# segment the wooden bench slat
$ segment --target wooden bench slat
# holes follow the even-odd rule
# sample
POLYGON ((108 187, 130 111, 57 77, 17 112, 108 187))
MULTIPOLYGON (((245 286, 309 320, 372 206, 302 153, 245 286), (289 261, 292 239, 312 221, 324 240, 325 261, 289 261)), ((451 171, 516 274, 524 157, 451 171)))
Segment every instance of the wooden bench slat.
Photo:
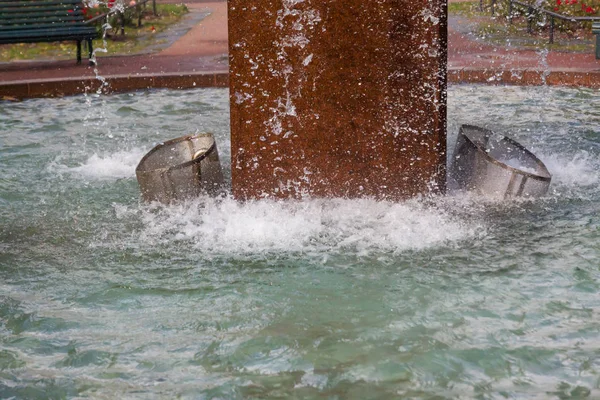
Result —
POLYGON ((31 20, 36 20, 42 18, 46 18, 55 17, 59 18, 74 17, 79 17, 80 19, 84 19, 84 13, 80 10, 76 10, 70 13, 65 11, 57 11, 42 13, 35 14, 17 13, 8 15, 0 16, 0 23, 9 22, 16 19, 31 20))
POLYGON ((17 35, 12 34, 4 32, 0 32, 0 43, 6 44, 13 43, 43 41, 76 40, 77 41, 92 39, 96 39, 97 35, 96 31, 66 30, 59 31, 51 30, 45 32, 37 30, 37 31, 25 33, 21 32, 17 35))
POLYGON ((54 5, 77 5, 81 3, 81 0, 66 0, 30 1, 26 2, 22 1, 16 1, 12 0, 14 1, 0 2, 0 10, 7 8, 13 8, 34 7, 54 5))
POLYGON ((81 10, 75 10, 72 14, 65 11, 57 11, 42 13, 38 15, 34 15, 25 13, 18 14, 18 13, 7 15, 2 15, 0 18, 0 24, 9 23, 13 20, 18 19, 31 20, 35 20, 39 18, 56 18, 77 17, 83 20, 85 16, 81 10))
MULTIPOLYGON (((35 25, 29 24, 16 25, 6 26, 0 26, 0 32, 9 32, 13 31, 34 30, 52 28, 56 28, 57 24, 55 23, 49 22, 47 23, 36 23, 35 25)), ((76 21, 71 23, 72 27, 77 27, 82 26, 87 27, 84 22, 78 22, 76 21)))
POLYGON ((82 7, 78 7, 70 5, 55 5, 53 6, 37 7, 29 9, 25 8, 8 8, 4 9, 4 8, 0 9, 0 18, 3 18, 5 14, 24 13, 34 14, 49 11, 64 11, 82 9, 82 7))
POLYGON ((39 36, 33 37, 11 38, 4 38, 0 36, 0 44, 30 43, 48 42, 67 41, 79 41, 92 40, 95 38, 90 35, 83 37, 77 34, 70 34, 72 35, 52 36, 39 36))
POLYGON ((40 2, 35 4, 22 6, 20 5, 0 5, 0 12, 5 12, 11 10, 37 10, 52 7, 59 7, 62 9, 81 8, 85 8, 84 4, 57 2, 40 2))
POLYGON ((5 37, 28 37, 37 36, 44 37, 50 35, 56 35, 77 33, 84 34, 97 34, 97 30, 93 27, 85 26, 75 26, 71 27, 50 28, 36 29, 27 29, 15 31, 1 31, 0 36, 5 37))
POLYGON ((55 30, 51 29, 43 30, 28 31, 10 32, 0 32, 0 39, 34 38, 57 37, 66 36, 72 37, 76 34, 82 38, 97 37, 97 32, 90 30, 85 30, 78 28, 80 29, 66 30, 68 29, 60 30, 55 30))
POLYGON ((75 35, 70 36, 66 35, 65 36, 59 37, 48 36, 46 37, 35 37, 18 39, 10 38, 0 38, 0 44, 30 43, 51 42, 74 41, 82 41, 95 39, 92 37, 83 37, 75 35))
POLYGON ((59 23, 63 21, 66 22, 76 21, 77 22, 85 22, 85 19, 78 15, 68 16, 67 17, 63 16, 50 15, 33 19, 25 18, 17 18, 5 20, 0 20, 0 27, 9 27, 15 25, 25 24, 34 25, 37 23, 42 23, 55 22, 59 23))
POLYGON ((30 18, 35 18, 39 16, 43 16, 49 14, 58 14, 67 15, 73 13, 83 13, 83 9, 73 8, 75 9, 65 8, 61 8, 59 9, 46 9, 26 10, 22 9, 18 10, 16 9, 6 13, 4 13, 0 9, 0 20, 5 19, 14 18, 15 15, 21 15, 30 18))

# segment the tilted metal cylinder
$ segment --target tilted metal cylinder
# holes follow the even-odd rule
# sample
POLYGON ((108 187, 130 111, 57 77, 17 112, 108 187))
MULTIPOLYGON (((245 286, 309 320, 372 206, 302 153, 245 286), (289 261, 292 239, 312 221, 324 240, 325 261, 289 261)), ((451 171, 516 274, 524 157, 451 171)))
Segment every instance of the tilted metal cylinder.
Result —
POLYGON ((158 201, 166 204, 196 197, 202 194, 217 195, 223 190, 223 177, 216 144, 213 135, 208 133, 177 138, 158 145, 148 152, 142 159, 136 169, 136 175, 144 201, 158 201))
POLYGON ((474 126, 463 125, 460 129, 449 170, 449 187, 460 190, 474 191, 488 196, 504 198, 515 197, 540 197, 547 193, 551 180, 551 175, 543 162, 519 143, 505 136, 498 135, 489 130, 474 126))

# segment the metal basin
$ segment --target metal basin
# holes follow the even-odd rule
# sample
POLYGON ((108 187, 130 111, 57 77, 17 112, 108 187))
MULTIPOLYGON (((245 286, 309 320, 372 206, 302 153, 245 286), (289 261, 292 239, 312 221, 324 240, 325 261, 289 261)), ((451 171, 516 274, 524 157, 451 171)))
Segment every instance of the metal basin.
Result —
POLYGON ((158 145, 148 152, 142 159, 136 169, 136 175, 144 201, 156 201, 167 203, 196 197, 202 194, 216 195, 220 193, 223 188, 223 177, 216 144, 213 135, 208 133, 173 139, 158 145))
POLYGON ((542 161, 519 143, 505 136, 495 134, 489 130, 474 126, 464 125, 460 128, 449 171, 449 188, 461 190, 474 191, 485 195, 502 198, 517 197, 538 197, 546 194, 550 185, 551 175, 542 161))

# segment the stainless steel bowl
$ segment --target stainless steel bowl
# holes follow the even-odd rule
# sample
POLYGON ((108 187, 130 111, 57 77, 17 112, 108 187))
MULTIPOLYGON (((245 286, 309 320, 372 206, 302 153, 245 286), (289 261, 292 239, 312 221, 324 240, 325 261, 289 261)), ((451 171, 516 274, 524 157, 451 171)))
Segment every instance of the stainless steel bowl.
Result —
POLYGON ((498 135, 487 129, 469 125, 464 125, 460 128, 449 170, 449 180, 448 185, 450 189, 473 191, 490 196, 503 198, 516 197, 539 197, 547 193, 551 180, 551 175, 543 162, 519 143, 505 136, 498 135))
POLYGON ((208 133, 173 139, 158 145, 148 152, 142 159, 136 169, 136 175, 142 194, 142 198, 146 201, 156 201, 167 203, 196 197, 204 193, 211 195, 217 195, 223 188, 223 176, 216 145, 213 135, 208 133))

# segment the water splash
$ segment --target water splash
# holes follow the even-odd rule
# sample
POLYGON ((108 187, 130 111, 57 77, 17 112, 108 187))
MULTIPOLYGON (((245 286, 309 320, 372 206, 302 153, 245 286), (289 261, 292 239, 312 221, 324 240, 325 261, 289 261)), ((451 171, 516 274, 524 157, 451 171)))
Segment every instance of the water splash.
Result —
POLYGON ((142 208, 141 212, 135 207, 116 205, 115 212, 118 219, 126 220, 139 218, 144 227, 134 236, 140 239, 130 244, 135 247, 142 246, 166 245, 174 242, 188 245, 205 255, 227 254, 232 256, 246 254, 262 254, 273 252, 316 254, 327 252, 332 254, 351 253, 362 255, 384 252, 400 252, 448 245, 486 234, 484 226, 478 223, 469 223, 443 210, 418 201, 402 203, 381 202, 370 200, 319 199, 296 201, 284 201, 264 200, 240 203, 228 197, 223 199, 204 198, 176 206, 153 205, 142 208))
POLYGON ((132 173, 135 155, 149 150, 156 142, 194 131, 198 126, 215 131, 224 151, 228 145, 227 90, 163 91, 105 96, 106 120, 83 119, 87 105, 80 97, 30 100, 2 105, 0 161, 0 296, 0 391, 6 398, 91 397, 225 398, 324 397, 512 397, 516 398, 599 397, 593 355, 599 339, 599 239, 600 114, 593 106, 600 92, 582 89, 453 86, 449 87, 449 130, 455 133, 460 124, 478 121, 531 147, 555 174, 554 191, 544 200, 490 202, 472 195, 414 200, 397 204, 367 200, 329 200, 236 202, 226 197, 168 207, 139 204, 139 191, 132 173), (76 145, 85 136, 86 150, 76 145), (94 178, 93 168, 106 171, 94 178))
POLYGON ((100 74, 99 65, 97 55, 99 53, 108 53, 107 34, 113 28, 109 22, 109 16, 120 13, 122 14, 127 10, 123 1, 114 1, 88 0, 88 7, 96 7, 100 5, 108 6, 109 11, 104 22, 101 27, 103 47, 98 47, 94 48, 89 62, 94 65, 94 73, 100 84, 96 92, 97 95, 107 92, 110 85, 106 78, 100 74))
POLYGON ((295 99, 300 98, 306 82, 306 78, 303 68, 295 69, 292 63, 285 61, 290 59, 288 51, 298 52, 303 60, 303 66, 307 66, 313 61, 313 54, 304 48, 310 43, 311 36, 315 34, 315 29, 322 21, 319 11, 303 4, 305 0, 284 0, 282 9, 277 12, 276 26, 283 31, 293 33, 282 36, 281 40, 274 43, 277 50, 277 58, 284 66, 269 66, 269 69, 274 76, 281 76, 283 80, 283 87, 285 91, 285 97, 278 97, 276 106, 268 109, 273 116, 264 123, 271 135, 279 136, 283 134, 283 138, 288 138, 294 132, 284 131, 283 125, 287 117, 296 117, 295 99), (290 86, 299 88, 293 91, 290 86))
POLYGON ((144 155, 143 149, 136 149, 132 151, 120 151, 111 154, 101 155, 94 153, 82 163, 76 166, 70 166, 65 164, 61 157, 56 158, 48 167, 49 172, 60 174, 69 174, 79 176, 86 179, 107 180, 113 180, 127 178, 135 178, 135 169, 139 161, 144 155))
POLYGON ((547 84, 547 79, 550 74, 550 67, 548 63, 549 48, 542 48, 537 52, 540 58, 538 64, 542 69, 541 80, 542 78, 542 83, 545 87, 547 84))
POLYGON ((571 155, 567 154, 541 154, 540 157, 544 160, 546 165, 553 176, 553 183, 572 190, 580 188, 591 188, 596 187, 600 182, 600 162, 597 157, 584 150, 580 150, 571 155))

